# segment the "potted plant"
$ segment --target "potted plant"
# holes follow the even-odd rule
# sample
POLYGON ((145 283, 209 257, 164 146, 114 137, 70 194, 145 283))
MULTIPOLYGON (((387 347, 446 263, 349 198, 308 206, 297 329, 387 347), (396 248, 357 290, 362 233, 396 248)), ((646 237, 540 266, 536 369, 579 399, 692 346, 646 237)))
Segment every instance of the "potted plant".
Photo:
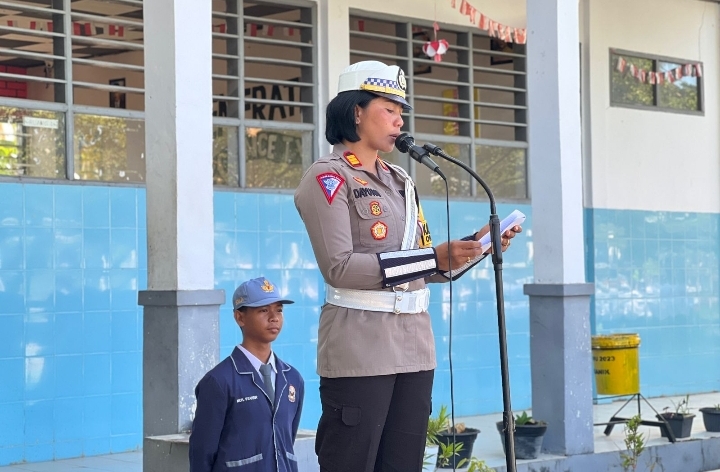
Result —
POLYGON ((428 421, 426 440, 426 444, 422 472, 431 472, 435 469, 438 458, 438 453, 439 447, 438 436, 442 430, 448 429, 449 417, 446 406, 442 405, 438 414, 436 417, 430 417, 428 421))
MULTIPOLYGON (((435 464, 437 467, 452 466, 453 457, 455 462, 455 466, 460 468, 461 461, 467 468, 469 463, 474 443, 480 430, 466 427, 463 423, 459 423, 453 427, 450 426, 450 420, 447 411, 447 407, 443 404, 437 417, 429 419, 426 444, 435 449, 437 458, 435 464)), ((426 445, 425 463, 428 463, 431 455, 426 445)), ((425 467, 423 470, 432 470, 425 467)))
MULTIPOLYGON (((675 402, 671 402, 675 408, 675 412, 669 412, 669 407, 665 407, 663 412, 657 415, 658 419, 666 422, 669 426, 675 438, 685 438, 690 437, 692 429, 692 425, 695 415, 689 412, 689 394, 684 399, 676 404, 675 402)), ((665 430, 661 427, 661 437, 667 437, 665 430)))
MULTIPOLYGON (((544 435, 547 429, 547 423, 543 421, 539 421, 534 419, 525 412, 515 416, 515 431, 514 435, 515 453, 517 459, 534 459, 538 457, 542 446, 544 435)), ((504 427, 504 422, 499 420, 496 425, 502 441, 504 453, 506 450, 504 427)))
POLYGON ((703 421, 706 431, 711 432, 720 432, 720 404, 717 404, 712 407, 699 408, 703 415, 703 421))

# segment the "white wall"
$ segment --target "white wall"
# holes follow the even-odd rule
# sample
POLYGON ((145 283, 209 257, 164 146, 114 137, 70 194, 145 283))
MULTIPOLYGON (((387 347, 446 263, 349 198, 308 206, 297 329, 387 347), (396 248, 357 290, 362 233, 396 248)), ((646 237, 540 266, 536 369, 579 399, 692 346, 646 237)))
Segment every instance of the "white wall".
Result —
POLYGON ((581 37, 590 38, 587 48, 590 75, 582 86, 589 84, 589 107, 590 142, 586 148, 591 154, 586 157, 586 206, 599 208, 710 212, 720 212, 720 114, 718 107, 720 36, 718 29, 719 5, 697 0, 586 0, 587 16, 584 23, 590 27, 581 37), (703 62, 704 116, 610 107, 609 48, 703 62))

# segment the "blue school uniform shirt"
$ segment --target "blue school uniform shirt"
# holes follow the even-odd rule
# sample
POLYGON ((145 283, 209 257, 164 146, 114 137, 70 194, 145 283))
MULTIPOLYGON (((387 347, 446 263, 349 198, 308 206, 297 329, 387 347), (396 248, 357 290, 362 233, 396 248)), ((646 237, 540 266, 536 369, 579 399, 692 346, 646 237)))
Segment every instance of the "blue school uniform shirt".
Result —
POLYGON ((298 472, 298 467, 293 445, 297 433, 304 396, 304 382, 298 371, 275 356, 275 399, 272 403, 263 389, 262 378, 246 355, 236 347, 231 354, 203 377, 195 389, 197 404, 189 445, 190 472, 298 472))

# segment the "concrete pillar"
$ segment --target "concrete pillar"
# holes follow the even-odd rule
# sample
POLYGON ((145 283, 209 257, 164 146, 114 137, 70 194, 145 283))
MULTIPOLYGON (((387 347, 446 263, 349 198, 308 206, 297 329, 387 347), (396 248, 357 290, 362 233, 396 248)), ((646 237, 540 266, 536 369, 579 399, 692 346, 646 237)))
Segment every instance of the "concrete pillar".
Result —
POLYGON ((144 3, 146 168, 148 252, 148 290, 139 293, 139 304, 144 306, 143 395, 144 471, 149 472, 176 470, 177 461, 187 464, 187 448, 183 457, 172 457, 172 451, 183 451, 181 447, 159 448, 158 438, 174 438, 190 429, 194 402, 194 388, 198 380, 217 363, 219 354, 218 311, 225 298, 224 291, 214 289, 214 249, 212 163, 211 1, 153 0, 144 3))
POLYGON ((525 292, 530 298, 530 320, 533 417, 549 422, 543 448, 547 452, 571 455, 593 452, 593 416, 591 366, 589 300, 594 288, 585 282, 583 220, 580 101, 579 22, 578 0, 527 0, 527 32, 529 155, 530 189, 532 201, 535 284, 525 285, 525 292))

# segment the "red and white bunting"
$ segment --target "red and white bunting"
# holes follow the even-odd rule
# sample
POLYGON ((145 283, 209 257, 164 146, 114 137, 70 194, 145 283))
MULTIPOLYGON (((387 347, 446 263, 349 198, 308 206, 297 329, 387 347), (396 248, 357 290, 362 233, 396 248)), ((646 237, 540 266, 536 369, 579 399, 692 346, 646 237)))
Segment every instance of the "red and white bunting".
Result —
POLYGON ((686 77, 702 77, 702 68, 700 63, 691 63, 680 65, 670 70, 662 72, 649 71, 636 67, 633 63, 628 64, 627 60, 624 57, 618 56, 615 66, 616 71, 623 74, 627 71, 632 76, 642 83, 648 83, 654 85, 662 85, 666 82, 673 83, 686 77))
MULTIPOLYGON (((470 22, 475 25, 480 29, 488 32, 489 37, 496 37, 507 43, 526 44, 527 38, 527 32, 525 28, 515 28, 497 22, 491 19, 478 10, 466 0, 461 0, 459 7, 459 12, 464 15, 468 16, 470 22)), ((450 0, 451 8, 456 8, 457 4, 457 0, 450 0)))

